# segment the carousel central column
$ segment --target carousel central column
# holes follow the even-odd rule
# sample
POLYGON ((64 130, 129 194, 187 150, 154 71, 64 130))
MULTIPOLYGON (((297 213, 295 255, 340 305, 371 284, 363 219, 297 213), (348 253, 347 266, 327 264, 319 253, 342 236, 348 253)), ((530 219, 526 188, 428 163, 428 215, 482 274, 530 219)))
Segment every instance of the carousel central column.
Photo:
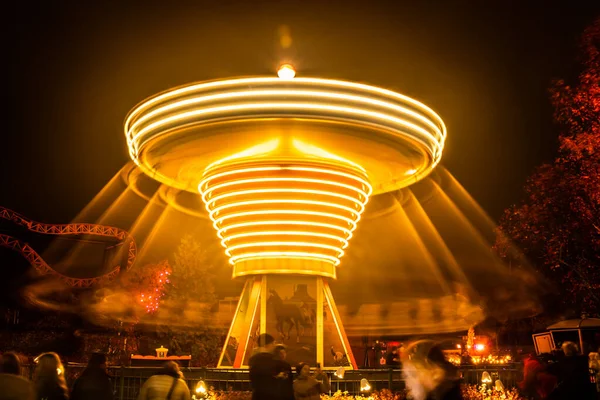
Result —
POLYGON ((360 167, 350 163, 292 155, 287 146, 281 146, 275 154, 256 158, 238 157, 227 162, 220 162, 207 168, 199 187, 209 215, 233 267, 233 278, 246 277, 247 281, 238 305, 219 364, 220 367, 244 367, 257 344, 256 339, 262 333, 269 333, 286 346, 290 362, 320 363, 324 367, 357 367, 326 279, 336 279, 336 269, 360 218, 371 191, 366 174, 360 167))

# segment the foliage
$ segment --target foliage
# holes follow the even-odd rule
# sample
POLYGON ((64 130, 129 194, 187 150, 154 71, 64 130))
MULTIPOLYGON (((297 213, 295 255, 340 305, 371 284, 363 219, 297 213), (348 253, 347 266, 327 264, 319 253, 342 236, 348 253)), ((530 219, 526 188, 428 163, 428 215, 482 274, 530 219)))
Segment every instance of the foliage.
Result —
POLYGON ((135 269, 126 275, 122 283, 123 287, 127 293, 131 294, 138 306, 142 308, 148 313, 153 313, 157 311, 161 300, 164 296, 172 269, 166 259, 158 263, 146 265, 135 269))
POLYGON ((554 118, 561 130, 558 155, 553 163, 541 166, 528 181, 525 188, 526 196, 523 202, 506 210, 498 229, 496 248, 500 254, 519 265, 525 262, 521 255, 511 251, 511 243, 515 243, 532 262, 551 280, 563 288, 565 305, 570 308, 592 313, 599 312, 600 274, 600 173, 600 18, 584 32, 582 43, 583 55, 583 69, 575 85, 570 85, 563 81, 556 81, 551 91, 551 99, 554 109, 554 118))
POLYGON ((498 390, 495 388, 491 388, 483 384, 478 387, 474 385, 462 385, 462 395, 465 400, 524 400, 524 398, 520 396, 516 389, 504 390, 498 390))
POLYGON ((215 267, 211 261, 206 248, 202 247, 192 236, 188 234, 183 237, 179 246, 174 256, 175 260, 168 297, 174 299, 182 301, 192 300, 211 303, 216 300, 215 289, 215 267))
POLYGON ((363 395, 354 396, 350 395, 346 392, 337 391, 332 396, 326 395, 322 395, 321 398, 328 400, 351 400, 349 399, 356 400, 404 400, 408 398, 404 392, 393 392, 389 390, 385 389, 380 391, 374 392, 368 395, 367 394, 363 395))
MULTIPOLYGON (((515 389, 502 391, 495 390, 490 390, 483 386, 479 387, 472 385, 463 385, 462 390, 463 400, 525 400, 519 395, 515 389)), ((407 399, 406 393, 402 392, 393 392, 386 389, 374 392, 368 395, 361 395, 355 396, 345 392, 338 391, 331 395, 322 395, 320 399, 327 400, 403 400, 407 399)), ((208 399, 213 400, 251 400, 251 392, 211 392, 208 399)))

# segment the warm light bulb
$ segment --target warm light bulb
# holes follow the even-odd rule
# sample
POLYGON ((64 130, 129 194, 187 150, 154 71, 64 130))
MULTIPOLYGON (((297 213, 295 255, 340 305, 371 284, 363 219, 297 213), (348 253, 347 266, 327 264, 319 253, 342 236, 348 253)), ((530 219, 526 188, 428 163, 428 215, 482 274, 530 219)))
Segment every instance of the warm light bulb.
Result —
POLYGON ((296 73, 293 67, 289 64, 284 64, 279 68, 277 73, 280 79, 292 79, 294 78, 296 73))
POLYGON ((360 390, 363 391, 370 391, 371 389, 371 387, 367 379, 366 378, 362 378, 360 382, 360 390))
POLYGON ((207 388, 205 383, 203 382, 205 381, 199 381, 195 390, 197 394, 203 394, 207 393, 207 388))

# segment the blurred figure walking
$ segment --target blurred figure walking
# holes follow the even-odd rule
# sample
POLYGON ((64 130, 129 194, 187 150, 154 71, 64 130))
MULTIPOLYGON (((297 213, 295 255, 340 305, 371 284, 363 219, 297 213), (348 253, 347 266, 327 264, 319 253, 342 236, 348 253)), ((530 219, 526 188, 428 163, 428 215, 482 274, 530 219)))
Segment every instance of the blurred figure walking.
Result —
POLYGON ((256 353, 249 359, 249 376, 252 388, 252 400, 280 400, 282 395, 279 391, 277 373, 277 364, 274 353, 275 347, 275 341, 273 336, 265 333, 258 336, 258 348, 256 353))

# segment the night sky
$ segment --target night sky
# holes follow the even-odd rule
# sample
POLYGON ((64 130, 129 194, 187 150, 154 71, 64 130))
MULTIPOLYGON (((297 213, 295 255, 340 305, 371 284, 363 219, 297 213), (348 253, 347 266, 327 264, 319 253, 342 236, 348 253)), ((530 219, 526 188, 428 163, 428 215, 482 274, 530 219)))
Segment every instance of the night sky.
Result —
POLYGON ((66 2, 13 2, 13 10, 4 9, 4 63, 8 68, 4 76, 5 99, 0 166, 2 177, 1 204, 33 218, 49 222, 69 222, 128 160, 122 124, 127 112, 144 98, 170 87, 194 81, 244 75, 273 75, 281 60, 293 61, 300 76, 317 76, 353 80, 387 87, 420 100, 435 109, 447 123, 449 137, 442 162, 496 220, 507 206, 519 200, 525 179, 538 164, 553 159, 558 131, 552 126, 547 90, 553 77, 573 77, 577 72, 577 40, 583 29, 600 13, 600 1, 492 1, 488 2, 378 1, 213 1, 184 2, 66 2), (291 29, 293 48, 283 51, 279 45, 278 28, 285 23, 291 29))

